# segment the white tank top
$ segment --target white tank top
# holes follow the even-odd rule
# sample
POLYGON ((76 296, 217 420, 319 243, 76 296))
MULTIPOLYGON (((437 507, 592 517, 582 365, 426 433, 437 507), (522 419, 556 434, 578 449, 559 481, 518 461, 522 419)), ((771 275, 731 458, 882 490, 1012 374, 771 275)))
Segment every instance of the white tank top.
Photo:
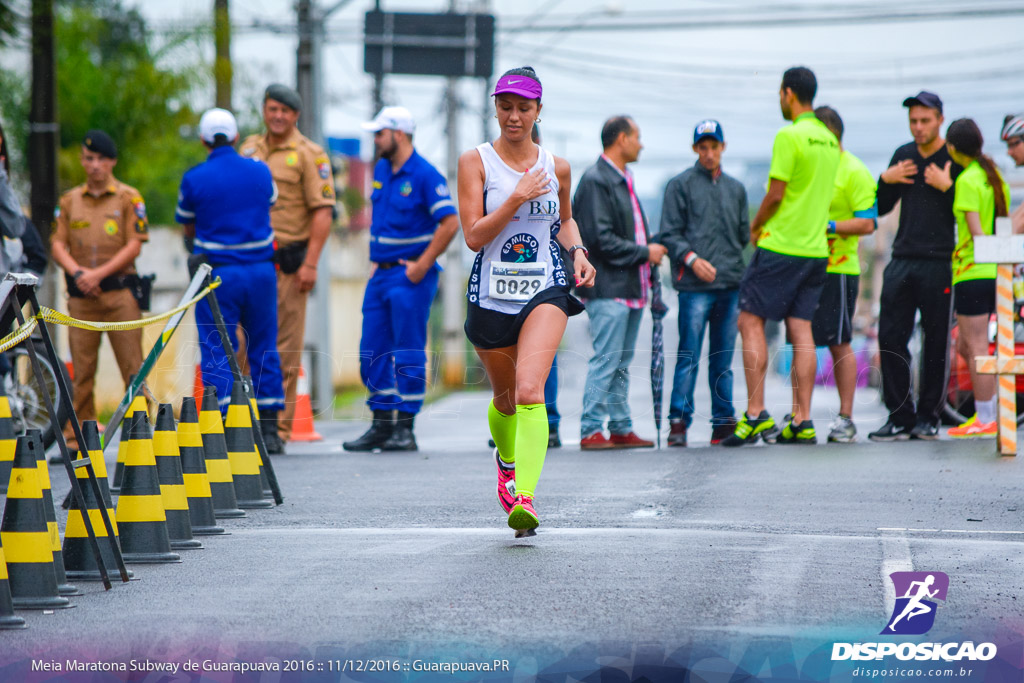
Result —
MULTIPOLYGON (((555 171, 553 155, 539 147, 538 161, 529 171, 543 167, 551 180, 549 192, 520 206, 511 220, 498 235, 478 252, 469 281, 467 296, 468 301, 488 309, 515 315, 538 293, 553 286, 567 286, 566 274, 555 237, 560 227, 559 185, 555 171)), ((493 213, 507 200, 524 174, 509 167, 488 142, 477 147, 485 171, 484 192, 485 215, 493 213)))

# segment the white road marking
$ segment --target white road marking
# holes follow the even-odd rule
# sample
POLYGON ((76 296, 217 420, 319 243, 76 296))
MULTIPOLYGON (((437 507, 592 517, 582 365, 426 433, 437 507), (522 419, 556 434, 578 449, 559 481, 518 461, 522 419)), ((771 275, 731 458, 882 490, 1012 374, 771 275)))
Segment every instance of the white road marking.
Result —
POLYGON ((887 532, 910 532, 945 533, 968 534, 1016 535, 1024 535, 1024 531, 1010 530, 987 530, 971 529, 965 530, 947 529, 925 528, 877 528, 878 531, 887 532))
POLYGON ((884 588, 885 614, 892 614, 896 599, 895 590, 890 575, 895 572, 913 571, 913 563, 908 541, 904 533, 900 532, 888 532, 882 535, 881 539, 882 553, 882 559, 881 576, 884 588))

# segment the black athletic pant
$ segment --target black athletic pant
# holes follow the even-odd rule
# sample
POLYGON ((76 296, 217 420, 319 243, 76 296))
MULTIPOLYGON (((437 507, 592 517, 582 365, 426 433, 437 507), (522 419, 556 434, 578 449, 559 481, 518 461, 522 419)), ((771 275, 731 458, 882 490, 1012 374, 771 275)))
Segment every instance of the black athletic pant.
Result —
POLYGON ((880 305, 878 340, 880 349, 883 396, 891 421, 900 426, 912 428, 917 420, 936 424, 943 404, 948 376, 949 339, 952 313, 951 298, 951 262, 946 260, 893 258, 884 271, 880 305), (908 346, 914 327, 916 310, 920 310, 923 335, 922 356, 920 360, 919 399, 915 410, 911 382, 911 357, 908 346))

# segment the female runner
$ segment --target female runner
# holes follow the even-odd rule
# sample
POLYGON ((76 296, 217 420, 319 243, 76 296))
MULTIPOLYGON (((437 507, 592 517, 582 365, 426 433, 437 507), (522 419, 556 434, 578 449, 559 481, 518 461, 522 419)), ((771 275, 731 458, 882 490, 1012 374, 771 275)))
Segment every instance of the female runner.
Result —
POLYGON ((501 133, 498 139, 465 152, 459 160, 458 187, 460 217, 468 247, 478 252, 469 281, 466 333, 480 358, 492 386, 493 397, 488 410, 489 429, 496 445, 495 458, 498 471, 498 498, 518 536, 531 534, 540 523, 534 507, 534 495, 547 450, 548 430, 543 387, 570 315, 582 313, 584 305, 572 296, 555 236, 569 250, 576 286, 592 287, 595 276, 571 213, 569 164, 531 141, 531 132, 541 110, 542 85, 531 66, 508 70, 498 81, 493 94, 501 133))
POLYGON ((996 376, 977 374, 973 358, 988 355, 988 327, 990 315, 995 311, 996 288, 995 283, 997 266, 993 264, 977 264, 974 260, 974 236, 993 234, 995 217, 1006 217, 1010 199, 1008 187, 991 158, 982 153, 983 139, 980 129, 972 119, 959 119, 950 124, 946 137, 947 147, 952 160, 964 168, 956 179, 953 209, 957 224, 957 245, 953 255, 953 295, 958 327, 958 351, 969 367, 977 412, 967 422, 948 430, 948 435, 956 438, 993 437, 997 435, 996 376))

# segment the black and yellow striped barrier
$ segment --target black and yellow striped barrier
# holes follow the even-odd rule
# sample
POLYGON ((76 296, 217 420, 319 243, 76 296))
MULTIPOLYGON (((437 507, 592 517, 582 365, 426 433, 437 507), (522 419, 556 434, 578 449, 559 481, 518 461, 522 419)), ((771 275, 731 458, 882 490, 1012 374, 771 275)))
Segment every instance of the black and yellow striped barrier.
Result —
POLYGON ((273 507, 273 502, 264 497, 260 471, 260 460, 256 451, 249 403, 242 383, 236 381, 233 385, 224 426, 225 439, 235 490, 238 507, 244 509, 263 509, 273 507))
POLYGON ((205 454, 208 479, 210 484, 216 518, 236 518, 246 516, 246 511, 239 509, 225 439, 224 430, 215 386, 205 386, 199 418, 200 428, 205 454))
POLYGON ((161 494, 166 517, 170 545, 174 549, 202 549, 202 543, 194 538, 192 532, 188 502, 184 484, 172 405, 167 402, 159 405, 153 438, 153 446, 159 478, 161 494))
POLYGON ((177 430, 178 443, 186 495, 188 502, 192 531, 196 535, 221 535, 227 533, 225 529, 216 524, 210 483, 207 475, 204 450, 195 400, 191 395, 183 398, 177 430))
POLYGON ((63 557, 61 541, 53 501, 48 465, 45 455, 45 448, 43 444, 41 431, 37 429, 29 429, 26 434, 36 442, 37 465, 40 485, 42 490, 44 511, 47 523, 48 535, 51 550, 53 567, 58 586, 59 595, 69 596, 82 594, 79 589, 68 583, 63 557))
POLYGON ((116 511, 123 558, 126 563, 157 563, 180 562, 180 556, 171 550, 149 424, 145 411, 136 411, 132 415, 129 425, 128 451, 121 494, 118 500, 116 511))
MULTIPOLYGON (((81 424, 85 441, 84 448, 80 448, 78 459, 88 456, 91 460, 101 493, 101 500, 97 500, 92 488, 88 483, 88 474, 84 467, 76 468, 75 473, 83 492, 87 510, 99 547, 104 566, 109 571, 114 571, 117 566, 114 548, 119 546, 117 522, 110 495, 96 421, 89 420, 81 424), (108 535, 100 513, 100 506, 106 507, 114 532, 113 540, 108 535)), ((70 579, 82 581, 101 581, 102 577, 90 544, 83 517, 83 512, 72 497, 62 546, 67 575, 70 579)))
POLYGON ((15 607, 21 609, 61 609, 73 606, 67 598, 59 595, 46 519, 37 463, 37 452, 40 448, 34 438, 26 435, 18 437, 15 458, 2 521, 0 525, 0 543, 4 549, 9 585, 15 607))
POLYGON ((10 630, 23 629, 27 627, 25 620, 14 615, 14 609, 8 577, 7 568, 2 543, 0 543, 0 630, 10 630))
MULTIPOLYGON (((263 461, 259 446, 256 440, 262 437, 260 431, 260 426, 257 422, 253 427, 254 448, 259 466, 263 496, 269 500, 273 500, 273 492, 271 488, 266 468, 263 461)), ((252 409, 251 415, 258 419, 259 413, 258 405, 254 391, 249 398, 249 403, 252 409)), ((244 378, 247 384, 252 387, 255 386, 250 375, 245 375, 244 378)))
POLYGON ((127 458, 128 448, 128 424, 133 414, 139 411, 146 413, 148 416, 148 405, 145 397, 141 392, 132 399, 130 407, 123 420, 119 431, 120 437, 114 475, 113 484, 110 490, 114 493, 119 493, 122 485, 125 463, 127 458))
POLYGON ((16 443, 16 434, 8 397, 0 393, 0 494, 6 493, 13 465, 16 443))

